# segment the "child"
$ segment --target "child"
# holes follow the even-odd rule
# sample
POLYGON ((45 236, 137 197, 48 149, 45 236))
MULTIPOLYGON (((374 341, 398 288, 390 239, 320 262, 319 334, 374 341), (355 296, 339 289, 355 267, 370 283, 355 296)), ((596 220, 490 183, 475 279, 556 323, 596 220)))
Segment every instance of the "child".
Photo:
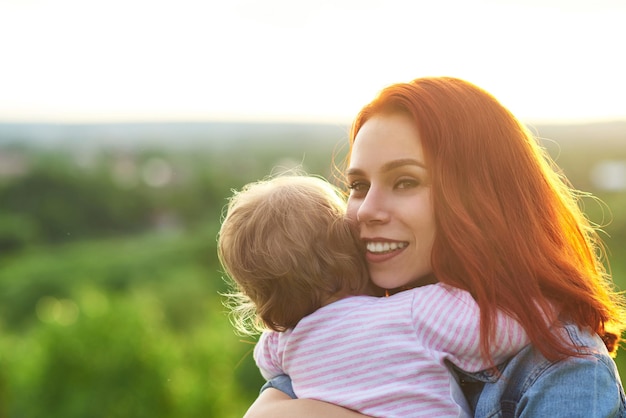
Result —
POLYGON ((218 238, 218 254, 225 271, 235 282, 237 290, 232 308, 240 330, 247 331, 251 319, 255 328, 263 327, 271 329, 262 334, 255 348, 254 356, 264 378, 269 379, 282 374, 290 375, 296 396, 331 402, 373 417, 446 416, 470 416, 469 408, 449 368, 449 363, 470 373, 484 370, 504 361, 528 343, 527 335, 516 321, 500 312, 488 354, 480 351, 479 308, 468 292, 441 284, 434 284, 404 291, 389 297, 374 297, 375 289, 369 284, 362 246, 358 234, 345 216, 345 202, 338 190, 321 178, 302 176, 284 176, 249 184, 231 198, 218 238))

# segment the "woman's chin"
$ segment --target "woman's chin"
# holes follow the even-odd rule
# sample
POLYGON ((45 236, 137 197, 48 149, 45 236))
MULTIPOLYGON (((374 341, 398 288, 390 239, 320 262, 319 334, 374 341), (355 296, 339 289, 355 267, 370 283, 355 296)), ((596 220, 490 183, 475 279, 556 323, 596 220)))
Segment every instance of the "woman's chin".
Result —
POLYGON ((372 276, 371 280, 376 288, 380 289, 384 293, 393 294, 401 291, 437 283, 438 281, 432 272, 417 279, 398 281, 396 277, 392 278, 380 277, 376 277, 372 276))

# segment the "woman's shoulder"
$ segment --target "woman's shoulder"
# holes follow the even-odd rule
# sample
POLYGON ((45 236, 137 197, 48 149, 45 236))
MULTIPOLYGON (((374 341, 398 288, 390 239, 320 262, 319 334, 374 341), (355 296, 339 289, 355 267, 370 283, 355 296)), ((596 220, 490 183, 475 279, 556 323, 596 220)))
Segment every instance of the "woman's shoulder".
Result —
POLYGON ((539 416, 562 417, 574 417, 583 415, 588 418, 603 417, 626 417, 626 400, 617 368, 599 336, 587 329, 582 329, 573 324, 566 324, 559 331, 577 347, 581 355, 557 360, 548 360, 531 345, 527 346, 505 364, 500 370, 500 374, 482 373, 461 377, 461 384, 473 385, 469 382, 483 382, 482 392, 469 401, 475 406, 475 417, 530 417, 539 416))

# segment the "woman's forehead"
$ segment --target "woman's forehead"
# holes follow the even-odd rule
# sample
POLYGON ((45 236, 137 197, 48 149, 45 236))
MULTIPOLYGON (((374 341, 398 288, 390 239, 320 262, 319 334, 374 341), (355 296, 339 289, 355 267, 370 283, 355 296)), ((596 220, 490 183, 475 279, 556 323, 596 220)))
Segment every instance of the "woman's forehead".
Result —
POLYGON ((419 165, 424 166, 424 155, 418 131, 410 117, 402 114, 375 116, 367 120, 358 132, 352 145, 349 167, 362 169, 373 166, 381 166, 390 164, 394 161, 413 160, 419 165))

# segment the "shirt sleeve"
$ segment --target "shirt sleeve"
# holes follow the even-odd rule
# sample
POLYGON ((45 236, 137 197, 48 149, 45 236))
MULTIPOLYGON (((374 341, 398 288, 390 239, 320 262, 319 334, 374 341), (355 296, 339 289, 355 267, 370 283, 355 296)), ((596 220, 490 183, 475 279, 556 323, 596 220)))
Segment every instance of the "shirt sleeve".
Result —
POLYGON ((279 348, 279 333, 271 331, 266 331, 260 336, 259 340, 255 346, 253 355, 256 363, 262 375, 266 380, 270 380, 280 375, 284 374, 281 363, 277 360, 281 357, 278 352, 279 348))
POLYGON ((501 312, 497 314, 496 324, 489 347, 489 353, 493 359, 493 364, 483 357, 480 350, 480 310, 478 305, 469 293, 463 290, 442 284, 435 284, 415 289, 413 308, 413 318, 418 338, 428 349, 445 354, 445 358, 463 370, 470 372, 480 371, 502 362, 522 349, 530 341, 519 323, 512 318, 501 312))
POLYGON ((286 375, 280 375, 266 382, 262 387, 260 393, 267 389, 272 388, 276 389, 281 391, 293 399, 297 399, 297 396, 295 394, 290 377, 286 375))

